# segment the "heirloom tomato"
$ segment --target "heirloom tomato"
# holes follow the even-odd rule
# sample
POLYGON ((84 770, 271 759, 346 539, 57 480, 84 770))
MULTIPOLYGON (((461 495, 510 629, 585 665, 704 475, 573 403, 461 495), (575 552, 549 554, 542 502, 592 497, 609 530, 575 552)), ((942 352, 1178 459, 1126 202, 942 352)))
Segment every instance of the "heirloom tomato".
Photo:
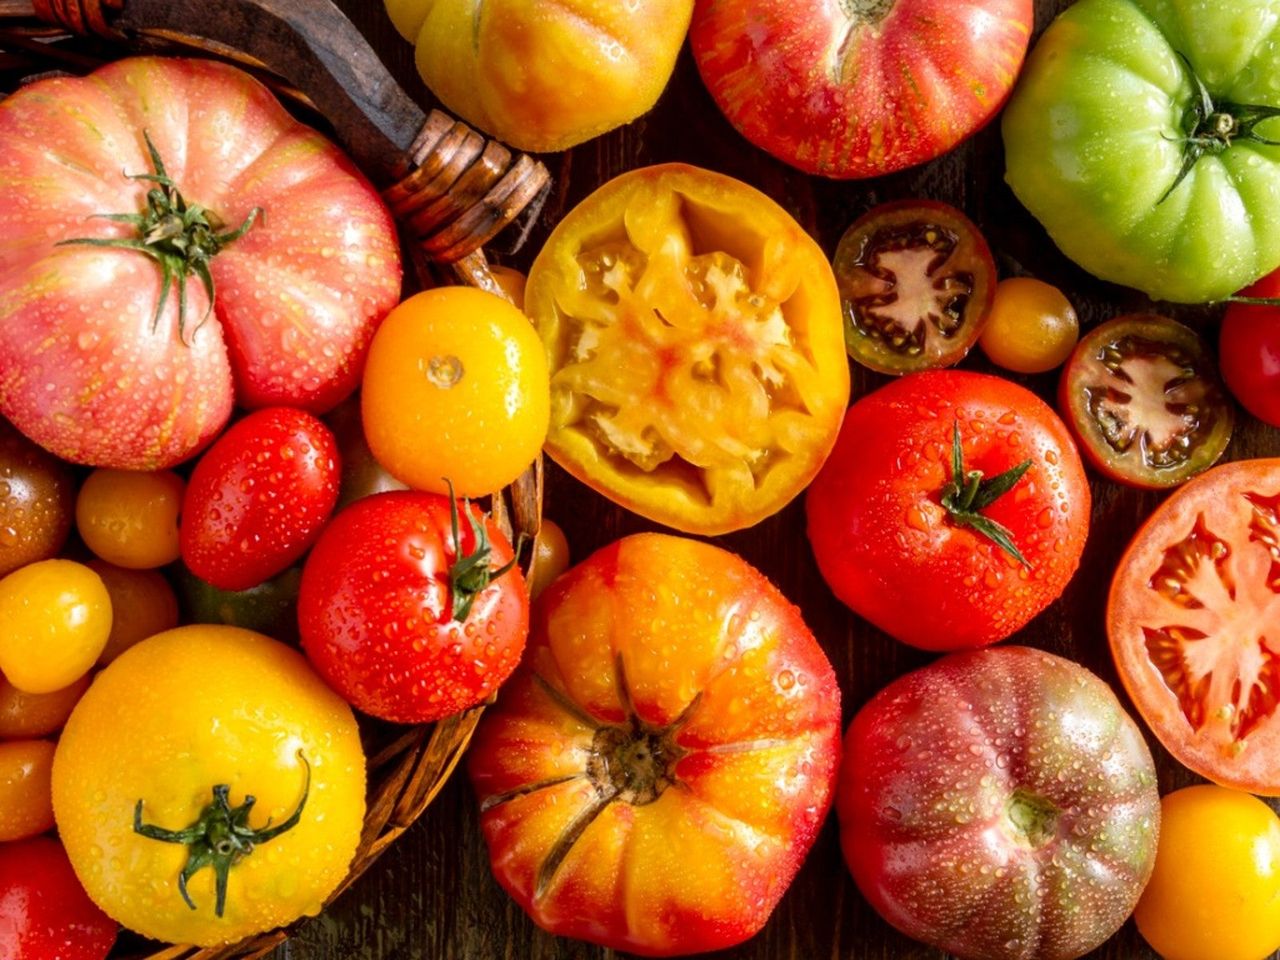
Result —
POLYGON ((113 618, 110 596, 101 578, 89 567, 69 560, 53 559, 27 565, 0 580, 0 670, 15 687, 27 693, 40 694, 58 691, 75 682, 92 668, 108 642, 113 618))
POLYGON ((524 664, 482 719, 467 757, 493 869, 499 882, 543 929, 632 953, 660 956, 715 950, 743 941, 761 929, 798 870, 830 808, 839 754, 840 695, 833 669, 798 612, 760 573, 735 555, 700 541, 644 533, 607 546, 557 580, 540 598, 524 664))
POLYGON ((173 589, 162 574, 153 570, 131 570, 114 566, 96 558, 87 565, 101 578, 110 598, 112 609, 111 629, 106 645, 98 658, 98 665, 104 666, 139 641, 177 626, 179 619, 178 603, 173 589))
POLYGON ((53 771, 53 801, 59 832, 78 876, 95 903, 125 926, 155 940, 205 946, 233 941, 313 915, 346 875, 361 833, 365 804, 365 763, 356 722, 348 706, 316 676, 300 653, 258 634, 226 626, 187 626, 157 635, 129 649, 101 673, 75 709, 58 742, 53 771))
POLYGON ((55 744, 47 740, 14 740, 0 743, 0 843, 24 839, 51 830, 54 825, 50 783, 55 744))
MULTIPOLYGON (((1280 427, 1280 311, 1274 306, 1256 304, 1234 303, 1227 309, 1221 325, 1219 348, 1222 375, 1232 393, 1249 412, 1270 425, 1280 427)), ((1280 271, 1275 271, 1241 294, 1262 299, 1280 297, 1280 271)))
POLYGON ((0 846, 0 955, 7 960, 105 960, 116 939, 117 925, 90 900, 78 881, 61 845, 54 839, 42 837, 0 846))
POLYGON ((179 517, 183 502, 185 485, 181 477, 171 471, 140 472, 109 469, 99 469, 90 474, 80 489, 76 503, 76 526, 82 540, 101 560, 126 569, 151 569, 169 564, 179 557, 179 517))
POLYGON ((55 733, 62 727, 75 705, 88 687, 92 677, 87 673, 79 679, 59 690, 43 694, 28 694, 18 689, 0 674, 0 741, 44 737, 55 733))
POLYGON ((528 600, 524 579, 516 564, 512 547, 494 521, 468 502, 417 492, 391 492, 364 498, 341 512, 325 529, 304 567, 298 602, 301 641, 314 666, 334 689, 361 711, 392 722, 419 723, 441 719, 484 701, 509 675, 518 663, 528 630, 528 600))
POLYGON ((517 148, 532 151, 561 151, 637 118, 655 104, 672 72, 689 24, 694 0, 649 0, 621 3, 611 0, 486 0, 385 0, 389 15, 401 34, 416 45, 417 67, 427 85, 446 107, 471 124, 517 148))
POLYGON ((1079 0, 1058 17, 1037 42, 1003 118, 1008 181, 1018 198, 1041 222, 1064 253, 1100 278, 1136 287, 1156 299, 1186 302, 1220 300, 1280 265, 1280 218, 1273 212, 1280 185, 1280 126, 1271 121, 1280 106, 1280 48, 1271 40, 1278 10, 1274 0, 1079 0))
POLYGON ((9 423, 0 419, 0 578, 26 564, 53 557, 61 550, 70 531, 74 506, 74 482, 68 467, 24 437, 9 423))
POLYGON ((947 152, 993 118, 1007 97, 1026 53, 1034 17, 1032 0, 768 0, 697 0, 689 38, 703 79, 723 113, 746 138, 778 158, 806 172, 841 178, 876 176, 918 164, 947 152))
POLYGON ((1019 630, 1060 595, 1078 566, 1089 526, 1090 494, 1080 459, 1064 424, 1045 403, 1026 389, 996 377, 962 371, 937 371, 910 375, 860 399, 849 409, 834 453, 812 485, 807 500, 808 532, 820 569, 836 595, 861 616, 903 642, 931 651, 986 646, 1019 630))
POLYGON ((565 470, 617 503, 676 529, 710 535, 747 527, 780 510, 810 482, 834 443, 850 391, 840 301, 832 271, 821 249, 780 206, 752 187, 721 174, 673 163, 631 171, 599 188, 558 224, 530 270, 525 309, 538 328, 550 359, 552 411, 546 450, 565 470))
POLYGON ((56 77, 26 86, 0 103, 0 382, 0 410, 26 435, 65 460, 128 469, 168 467, 194 454, 220 430, 234 406, 294 405, 322 412, 356 387, 373 328, 399 296, 400 260, 394 226, 378 195, 334 145, 290 117, 266 88, 239 69, 206 60, 135 58, 114 62, 86 78, 56 77))
POLYGON ((1108 636, 1121 680, 1149 727, 1179 762, 1212 781, 1251 792, 1280 796, 1280 699, 1280 637, 1280 459, 1232 461, 1188 482, 1154 511, 1130 544, 1113 579, 1107 611, 1108 636))
POLYGON ((1128 918, 1155 865, 1160 810, 1154 763, 1140 731, 1105 683, 1079 665, 1034 649, 1016 646, 955 654, 902 677, 876 695, 856 716, 847 733, 837 806, 845 858, 862 893, 884 918, 906 934, 965 960, 1072 960, 1103 944, 1128 918))
POLYGON ((1029 277, 1011 277, 997 284, 990 314, 979 341, 984 352, 993 363, 1016 373, 1043 373, 1061 366, 1071 354, 1079 339, 1079 322, 1073 306, 1059 289, 1045 282, 1029 277))

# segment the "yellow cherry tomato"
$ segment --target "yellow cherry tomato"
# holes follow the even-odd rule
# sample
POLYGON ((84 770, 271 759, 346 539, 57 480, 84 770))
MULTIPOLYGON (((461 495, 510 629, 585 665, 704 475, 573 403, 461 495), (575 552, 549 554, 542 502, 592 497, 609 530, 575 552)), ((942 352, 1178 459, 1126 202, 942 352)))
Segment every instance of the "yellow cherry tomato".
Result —
POLYGON ((14 841, 37 835, 53 828, 54 820, 51 796, 51 773, 55 747, 53 743, 45 740, 25 740, 0 743, 0 842, 14 841))
POLYGON ((497 284, 517 308, 523 310, 525 289, 527 284, 527 278, 523 273, 513 268, 499 265, 492 265, 490 270, 497 284))
POLYGON ((20 690, 0 674, 0 740, 26 739, 51 735, 61 729, 72 710, 89 686, 91 676, 86 674, 65 688, 46 694, 30 694, 20 690))
POLYGON ((531 599, 536 599, 538 595, 568 568, 570 560, 570 548, 562 528, 552 520, 543 519, 534 541, 533 553, 527 582, 531 599))
POLYGON ((539 454, 549 423, 549 375, 544 350, 536 332, 522 313, 502 298, 473 288, 443 287, 415 295, 390 312, 377 331, 369 353, 362 389, 362 417, 366 439, 375 458, 399 480, 419 490, 446 493, 448 477, 457 496, 480 496, 495 492, 518 477, 539 454))
POLYGON ((1070 356, 1079 338, 1079 324, 1074 308, 1058 288, 1033 278, 1017 277, 1001 281, 996 289, 992 308, 979 342, 983 350, 992 362, 1006 369, 1021 373, 1041 373, 1057 368, 1070 356))
POLYGON ((91 474, 80 490, 76 505, 77 527, 84 542, 98 557, 118 566, 131 569, 149 569, 165 565, 177 559, 180 553, 178 523, 184 488, 184 481, 172 471, 139 472, 100 469, 91 474))
POLYGON ((175 592, 165 577, 153 570, 131 570, 116 566, 96 558, 87 565, 101 577, 111 599, 113 614, 111 630, 107 643, 98 659, 98 665, 106 666, 127 649, 142 640, 177 626, 179 621, 179 606, 175 592))
POLYGON ((1138 929, 1150 945, 1166 960, 1262 960, 1280 947, 1280 819, 1264 802, 1250 795, 1210 784, 1182 789, 1164 797, 1155 870, 1134 914, 1138 929))
POLYGON ((87 566, 69 560, 56 559, 30 564, 0 579, 0 670, 16 688, 32 694, 51 693, 71 685, 92 667, 105 646, 111 630, 112 612, 110 597, 100 577, 87 566))

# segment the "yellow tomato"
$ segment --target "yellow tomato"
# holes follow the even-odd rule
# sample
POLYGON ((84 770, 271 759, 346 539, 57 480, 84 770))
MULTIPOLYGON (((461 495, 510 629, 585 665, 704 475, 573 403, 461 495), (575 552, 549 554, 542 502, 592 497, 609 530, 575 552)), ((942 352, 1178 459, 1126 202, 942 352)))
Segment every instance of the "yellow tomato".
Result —
POLYGON ((161 941, 207 945, 232 941, 315 914, 346 874, 359 839, 364 813, 365 766, 356 723, 350 708, 317 677, 301 654, 264 636, 233 627, 201 625, 167 631, 130 648, 100 674, 72 714, 59 741, 53 767, 53 801, 59 832, 80 881, 97 905, 128 928, 161 941), (205 839, 239 822, 257 837, 236 833, 220 868, 211 863, 193 872, 182 890, 180 875, 205 840, 189 845, 158 835, 194 826, 203 818, 205 839), (225 901, 219 914, 216 876, 225 867, 225 901), (261 835, 269 823, 282 832, 268 839, 261 835), (245 809, 250 795, 257 798, 251 812, 245 809))
POLYGON ((111 630, 112 610, 109 595, 100 577, 87 566, 69 560, 53 559, 25 566, 0 580, 0 670, 17 689, 34 694, 50 693, 67 687, 84 675, 94 664, 105 645, 111 630))
POLYGON ((26 740, 0 743, 0 842, 14 841, 37 835, 53 828, 54 822, 50 788, 51 771, 55 748, 53 743, 45 740, 26 740))
POLYGON ((1004 280, 997 285, 991 310, 979 342, 983 350, 992 361, 1003 368, 1020 373, 1041 373, 1060 367, 1071 354, 1079 338, 1079 325, 1074 308, 1058 288, 1033 278, 1018 277, 1004 280))
POLYGON ((1250 795, 1207 784, 1183 789, 1164 797, 1155 871, 1137 907, 1135 919, 1141 934, 1165 960, 1262 960, 1280 947, 1280 820, 1267 804, 1250 795))
POLYGON ((92 473, 81 488, 76 505, 77 527, 84 542, 99 558, 127 569, 150 569, 171 563, 180 556, 178 522, 185 482, 172 471, 139 472, 100 469, 92 473))
POLYGON ((570 560, 570 548, 564 533, 559 525, 548 519, 543 519, 534 541, 533 553, 527 583, 531 599, 536 599, 538 595, 568 568, 570 560))
POLYGON ((379 328, 369 352, 362 389, 362 417, 366 439, 375 458, 399 480, 417 489, 445 494, 450 479, 457 496, 480 496, 495 492, 518 477, 537 456, 546 436, 549 414, 549 380, 545 354, 536 332, 522 313, 502 298, 468 287, 442 287, 415 295, 390 312, 379 328))
POLYGON ((105 666, 134 644, 153 635, 177 627, 179 619, 178 602, 173 589, 163 575, 151 570, 131 570, 115 566, 98 559, 88 564, 101 578, 110 596, 113 612, 112 626, 108 640, 97 662, 105 666))
POLYGON ((490 268, 492 276, 503 292, 517 308, 523 310, 525 289, 527 285, 527 277, 517 269, 499 265, 495 265, 490 268))
POLYGON ((30 694, 18 689, 0 674, 0 740, 23 739, 47 736, 60 730, 76 704, 87 689, 91 678, 86 674, 65 688, 44 694, 30 694))

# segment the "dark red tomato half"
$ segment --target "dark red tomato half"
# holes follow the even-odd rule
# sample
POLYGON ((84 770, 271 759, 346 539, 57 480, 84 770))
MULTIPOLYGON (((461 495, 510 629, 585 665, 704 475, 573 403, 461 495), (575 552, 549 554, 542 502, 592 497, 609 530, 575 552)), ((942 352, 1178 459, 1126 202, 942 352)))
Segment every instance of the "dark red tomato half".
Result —
POLYGON ((81 886, 60 843, 48 837, 39 837, 19 842, 0 844, 0 956, 7 960, 103 960, 111 950, 117 935, 117 925, 92 902, 81 886))
POLYGON ((953 365, 963 359, 978 340, 991 309, 997 281, 996 270, 988 244, 976 226, 962 212, 946 204, 925 199, 889 203, 874 208, 849 226, 837 248, 833 264, 844 308, 846 345, 851 358, 871 369, 893 375, 953 365))
POLYGON ((315 416, 293 408, 271 408, 251 413, 231 427, 200 459, 192 474, 184 496, 180 532, 181 557, 194 575, 224 591, 245 591, 288 569, 311 546, 337 503, 341 470, 336 442, 328 428, 315 416))
POLYGON ((1213 465, 1221 457, 1230 440, 1234 422, 1232 406, 1203 340, 1195 331, 1172 320, 1155 315, 1138 314, 1119 317, 1097 326, 1078 343, 1060 379, 1059 406, 1090 462, 1108 478, 1139 488, 1162 489, 1177 486, 1213 465))
MULTIPOLYGON (((1221 326, 1219 349, 1222 374, 1228 388, 1250 413, 1272 426, 1280 426, 1280 307, 1237 303, 1228 307, 1221 326)), ((1262 298, 1280 298, 1280 269, 1242 292, 1243 296, 1262 298)))

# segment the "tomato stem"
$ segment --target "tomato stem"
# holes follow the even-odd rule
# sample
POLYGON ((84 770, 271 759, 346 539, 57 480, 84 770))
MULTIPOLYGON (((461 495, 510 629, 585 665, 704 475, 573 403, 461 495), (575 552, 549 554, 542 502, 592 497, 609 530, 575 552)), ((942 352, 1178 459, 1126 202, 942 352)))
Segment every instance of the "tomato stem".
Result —
POLYGON ((450 616, 454 622, 464 623, 468 617, 477 596, 493 582, 515 567, 527 539, 524 533, 518 538, 510 562, 495 570, 490 569, 492 549, 484 523, 475 518, 468 499, 463 497, 463 505, 474 540, 474 550, 469 554, 464 552, 457 505, 451 480, 444 478, 449 491, 452 539, 456 558, 449 568, 451 605, 450 616))
POLYGON ((1015 544, 1011 530, 979 513, 1014 488, 1033 463, 1030 458, 1005 472, 986 480, 980 470, 965 471, 959 424, 956 420, 953 429, 952 462, 952 481, 942 490, 941 501, 952 522, 970 528, 990 540, 1025 567, 1030 568, 1029 563, 1015 544))

